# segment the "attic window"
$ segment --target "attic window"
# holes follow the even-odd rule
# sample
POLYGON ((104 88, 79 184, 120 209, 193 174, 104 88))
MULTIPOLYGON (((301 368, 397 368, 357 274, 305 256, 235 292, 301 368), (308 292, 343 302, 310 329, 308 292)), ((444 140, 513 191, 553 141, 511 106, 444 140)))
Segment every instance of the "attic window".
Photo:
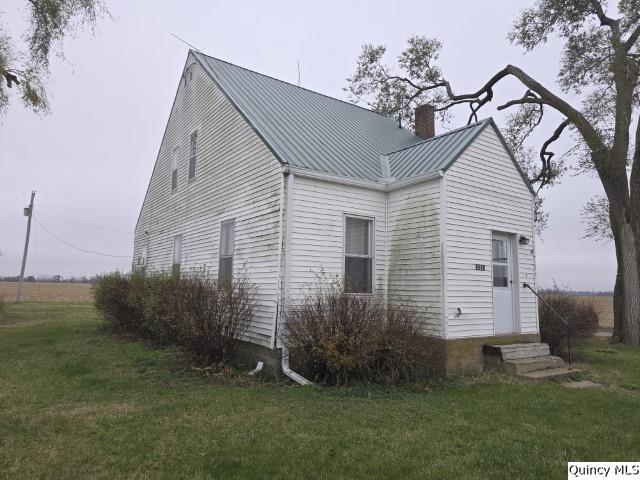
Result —
POLYGON ((174 193, 177 191, 178 185, 178 176, 179 154, 179 150, 177 146, 172 152, 172 159, 171 182, 171 192, 174 193))
POLYGON ((198 132, 196 131, 191 134, 190 139, 189 162, 188 181, 191 182, 195 180, 196 176, 197 151, 197 136, 198 132))

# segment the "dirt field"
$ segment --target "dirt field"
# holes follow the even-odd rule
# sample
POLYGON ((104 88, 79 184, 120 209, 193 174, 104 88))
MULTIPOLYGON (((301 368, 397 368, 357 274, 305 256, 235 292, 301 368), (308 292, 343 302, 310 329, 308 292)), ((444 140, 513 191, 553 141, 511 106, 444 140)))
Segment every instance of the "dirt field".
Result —
MULTIPOLYGON (((22 290, 22 301, 50 302, 89 302, 93 301, 90 284, 54 283, 30 283, 24 282, 22 290)), ((17 287, 17 283, 9 282, 0 282, 0 297, 3 297, 6 302, 12 302, 15 298, 17 287)))
POLYGON ((612 328, 613 326, 613 298, 610 296, 599 296, 577 295, 574 297, 581 302, 590 303, 596 311, 599 317, 601 327, 612 328))

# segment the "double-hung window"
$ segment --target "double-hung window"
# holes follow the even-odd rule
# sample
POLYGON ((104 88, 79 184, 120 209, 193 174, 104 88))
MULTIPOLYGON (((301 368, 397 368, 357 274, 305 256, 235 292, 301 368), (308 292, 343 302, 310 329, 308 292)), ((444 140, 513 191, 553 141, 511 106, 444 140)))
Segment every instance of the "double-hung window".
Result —
POLYGON ((196 177, 197 150, 197 136, 198 132, 196 131, 191 134, 190 138, 189 157, 188 183, 194 181, 196 177))
POLYGON ((373 281, 373 221, 370 219, 366 219, 354 217, 345 217, 345 236, 344 243, 345 247, 344 258, 344 288, 346 293, 371 293, 373 281))
POLYGON ((179 148, 177 147, 172 150, 172 159, 171 182, 171 192, 173 193, 177 191, 178 185, 178 177, 179 155, 179 148))
POLYGON ((173 238, 173 252, 172 273, 175 275, 179 275, 180 271, 182 255, 183 238, 182 235, 175 235, 173 238))
POLYGON ((148 249, 147 245, 143 245, 142 247, 140 256, 138 260, 138 264, 142 267, 144 268, 146 266, 147 262, 147 253, 148 249))
POLYGON ((228 220, 221 223, 220 246, 219 262, 218 281, 220 285, 227 286, 231 285, 233 277, 233 263, 235 236, 235 220, 228 220))

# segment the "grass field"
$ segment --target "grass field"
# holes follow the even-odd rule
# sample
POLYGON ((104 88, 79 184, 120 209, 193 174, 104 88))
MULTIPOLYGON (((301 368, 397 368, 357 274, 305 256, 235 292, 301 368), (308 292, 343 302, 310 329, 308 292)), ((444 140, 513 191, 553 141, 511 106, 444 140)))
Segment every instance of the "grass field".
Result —
MULTIPOLYGON (((13 479, 226 478, 339 478, 501 479, 566 478, 567 460, 632 460, 640 458, 640 397, 635 389, 572 390, 555 383, 533 384, 492 376, 464 380, 426 390, 367 387, 321 389, 252 381, 244 377, 205 377, 191 370, 176 351, 156 348, 103 333, 96 313, 89 304, 12 304, 0 329, 0 478, 13 479)), ((618 386, 638 386, 639 368, 625 368, 626 362, 640 362, 640 352, 597 343, 586 345, 579 353, 597 366, 597 374, 618 386)))
POLYGON ((601 327, 609 328, 613 328, 613 296, 585 295, 576 295, 575 297, 578 301, 591 304, 594 308, 599 318, 599 323, 601 327))
MULTIPOLYGON (((88 284, 72 283, 50 283, 24 282, 21 295, 22 300, 28 302, 93 302, 93 297, 91 290, 92 285, 88 284)), ((0 297, 4 298, 6 302, 12 302, 15 298, 18 284, 13 282, 0 282, 0 297)))

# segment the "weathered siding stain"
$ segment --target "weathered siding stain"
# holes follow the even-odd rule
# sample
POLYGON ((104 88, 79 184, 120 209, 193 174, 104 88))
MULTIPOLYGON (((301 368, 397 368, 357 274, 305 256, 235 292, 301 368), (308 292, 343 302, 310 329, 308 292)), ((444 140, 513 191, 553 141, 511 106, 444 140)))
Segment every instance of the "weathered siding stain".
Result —
POLYGON ((235 218, 235 240, 234 267, 236 271, 245 267, 251 281, 258 286, 256 314, 247 334, 251 341, 266 346, 270 345, 277 300, 279 255, 279 235, 281 174, 280 164, 247 123, 190 55, 187 61, 150 182, 135 234, 134 263, 140 254, 143 244, 148 245, 147 263, 150 270, 169 270, 172 261, 173 235, 183 234, 182 271, 205 269, 217 275, 219 247, 220 224, 223 220, 235 218), (188 183, 189 135, 198 129, 198 150, 195 182, 188 183), (179 148, 178 192, 171 194, 171 150, 179 148))
POLYGON ((479 336, 489 336, 494 334, 492 277, 491 234, 493 230, 523 235, 531 239, 531 245, 518 245, 519 282, 514 287, 514 296, 520 294, 520 333, 538 333, 537 306, 533 294, 522 287, 522 282, 528 282, 535 287, 535 273, 533 211, 533 198, 531 194, 493 128, 487 127, 445 174, 446 228, 446 297, 447 337, 452 338, 479 336), (486 264, 486 271, 475 271, 475 264, 486 264), (459 306, 464 314, 456 317, 456 310, 459 306))
POLYGON ((438 336, 442 336, 442 291, 441 254, 439 228, 440 219, 440 179, 427 182, 388 193, 388 232, 389 246, 388 267, 389 271, 388 292, 389 301, 414 307, 418 312, 423 322, 423 329, 426 334, 438 336))
POLYGON ((342 280, 343 272, 344 230, 344 216, 350 214, 374 219, 375 236, 374 265, 374 292, 383 294, 386 290, 386 244, 385 193, 368 189, 330 183, 296 176, 292 206, 291 243, 288 248, 287 253, 290 262, 290 300, 297 301, 317 282, 318 276, 322 271, 328 276, 337 276, 342 280))

